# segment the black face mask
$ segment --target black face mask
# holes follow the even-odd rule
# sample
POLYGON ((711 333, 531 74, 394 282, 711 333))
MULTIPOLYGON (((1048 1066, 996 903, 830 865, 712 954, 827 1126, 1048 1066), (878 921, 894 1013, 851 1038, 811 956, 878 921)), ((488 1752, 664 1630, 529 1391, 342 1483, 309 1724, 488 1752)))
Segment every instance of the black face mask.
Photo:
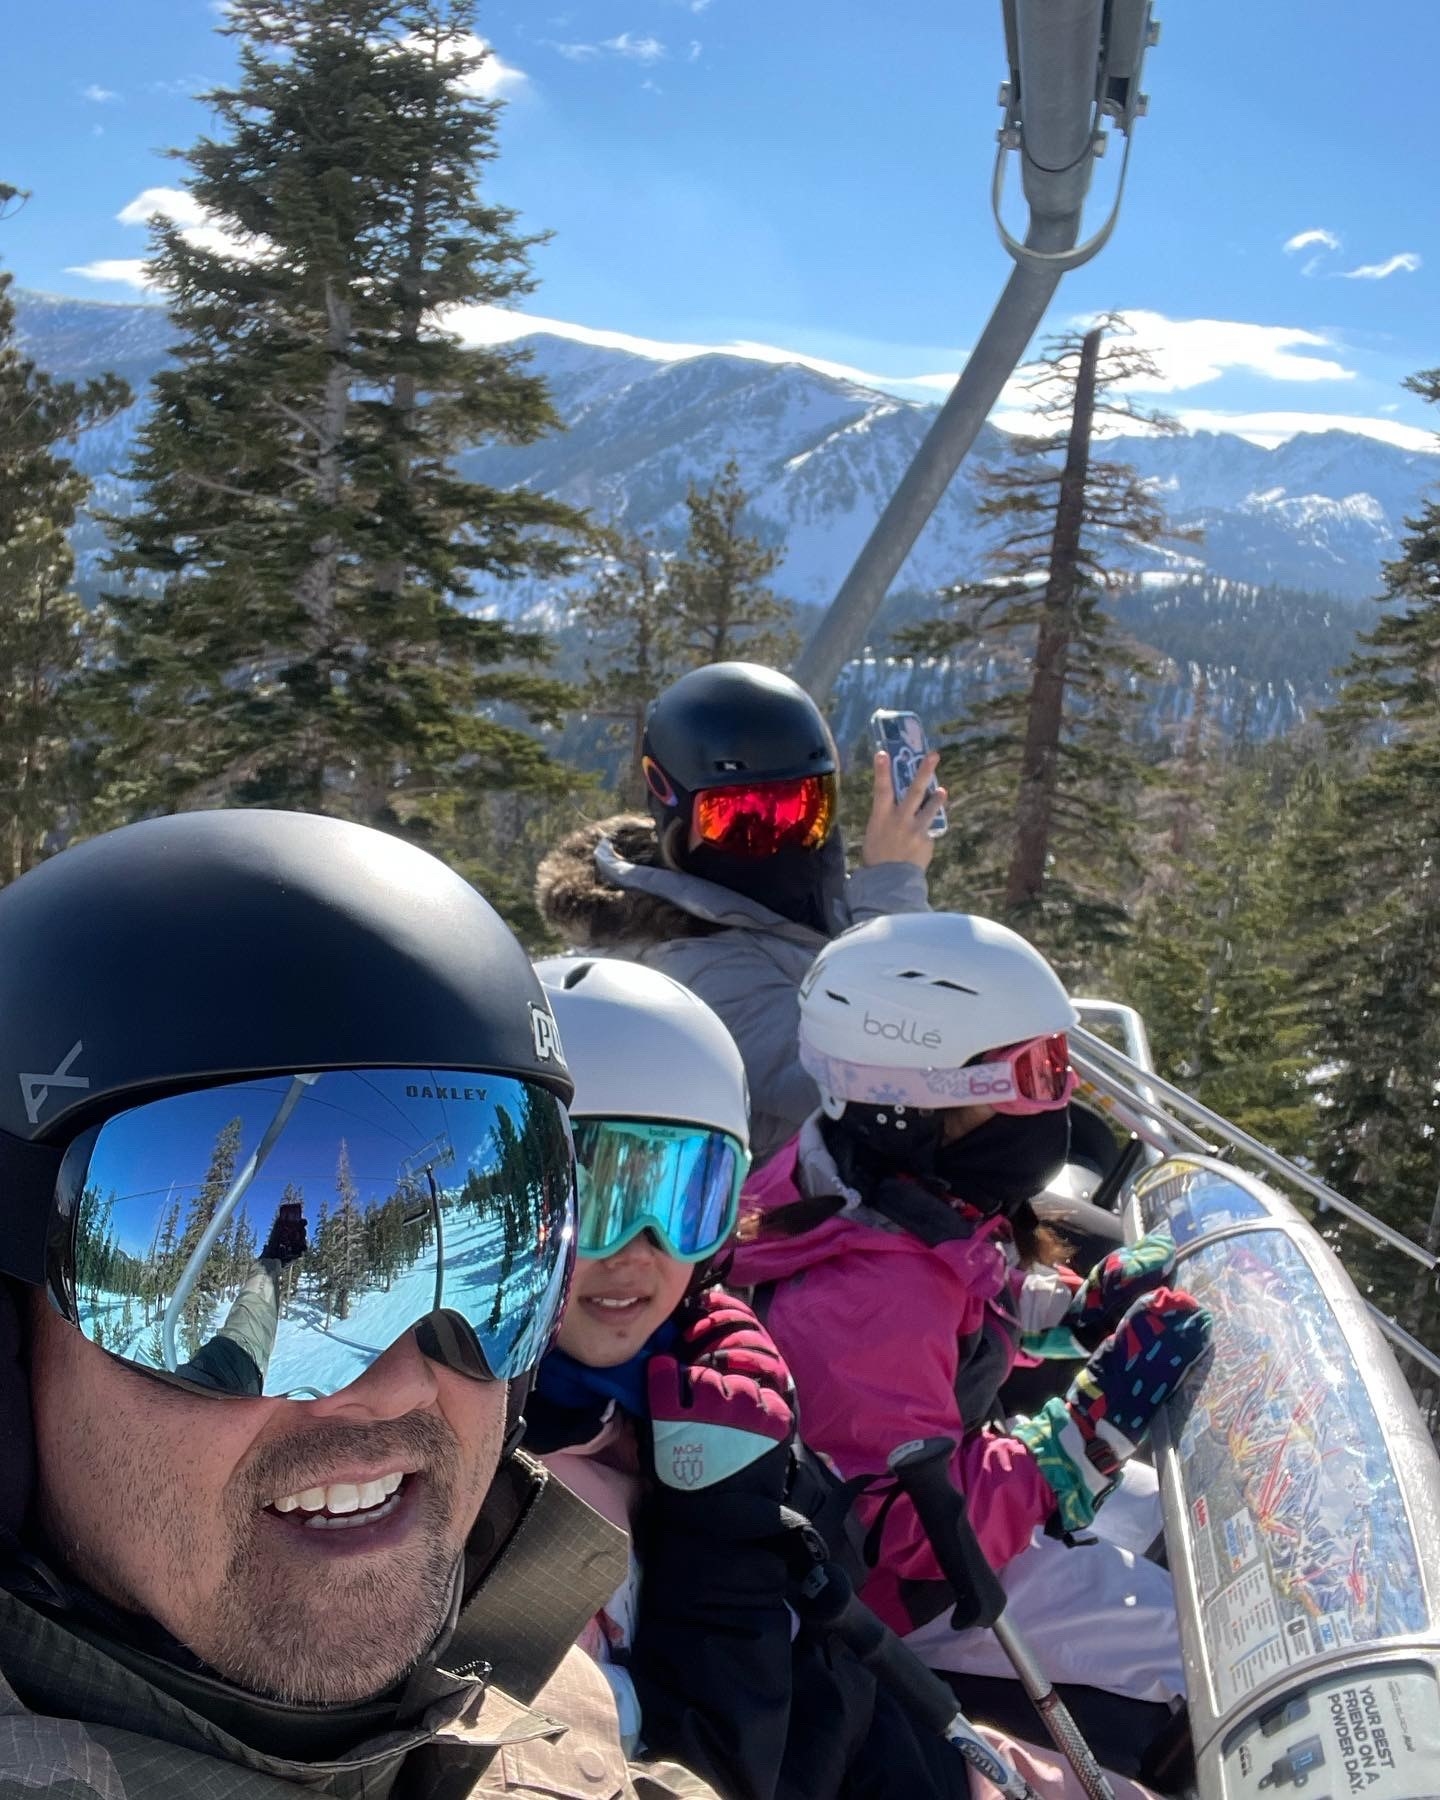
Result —
POLYGON ((761 858, 739 857, 704 843, 678 853, 677 859, 684 870, 763 905, 793 922, 811 928, 829 939, 845 926, 844 894, 846 877, 844 843, 838 828, 817 851, 790 847, 761 858))
POLYGON ((1018 1208, 1043 1190, 1065 1164, 1069 1146, 1069 1111, 1065 1109, 1025 1116, 998 1114, 956 1142, 941 1147, 934 1156, 933 1172, 957 1198, 989 1215, 1002 1214, 1012 1218, 1018 1208))
POLYGON ((900 1175, 943 1186, 946 1193, 986 1214, 1013 1218, 1019 1207, 1042 1191, 1065 1163, 1069 1144, 1068 1110, 1025 1116, 997 1115, 953 1144, 942 1143, 944 1113, 851 1103, 839 1120, 822 1119, 821 1130, 842 1181, 863 1191, 873 1183, 900 1175))

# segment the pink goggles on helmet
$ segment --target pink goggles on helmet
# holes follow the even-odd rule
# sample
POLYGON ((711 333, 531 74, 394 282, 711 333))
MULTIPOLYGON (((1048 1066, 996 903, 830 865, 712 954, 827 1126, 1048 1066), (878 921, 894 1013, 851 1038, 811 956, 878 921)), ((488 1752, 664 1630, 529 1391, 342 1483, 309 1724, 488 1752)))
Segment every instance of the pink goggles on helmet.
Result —
POLYGON ((824 1092, 838 1099, 869 1104, 912 1106, 926 1111, 967 1104, 985 1105, 1002 1114, 1022 1116, 1057 1110, 1069 1103, 1078 1081, 1070 1062, 1066 1033, 1055 1033, 987 1053, 986 1060, 955 1068, 905 1069, 852 1063, 828 1057, 801 1040, 800 1061, 824 1092))

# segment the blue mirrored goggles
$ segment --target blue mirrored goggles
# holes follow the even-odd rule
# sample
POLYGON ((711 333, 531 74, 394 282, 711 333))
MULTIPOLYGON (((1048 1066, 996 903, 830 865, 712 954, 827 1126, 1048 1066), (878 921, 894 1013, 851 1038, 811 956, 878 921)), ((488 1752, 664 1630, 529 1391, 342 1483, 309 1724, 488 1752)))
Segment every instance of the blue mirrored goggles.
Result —
POLYGON ((614 1254, 645 1230, 653 1233, 666 1254, 682 1262, 697 1263, 716 1253, 733 1233, 738 1217, 740 1191, 751 1160, 737 1139, 719 1130, 649 1121, 580 1118, 573 1121, 578 1173, 579 1207, 578 1252, 583 1258, 598 1259, 614 1254))
POLYGON ((45 1276, 54 1305, 92 1342, 137 1368, 206 1393, 254 1397, 322 1398, 347 1386, 413 1327, 423 1353, 478 1379, 509 1379, 533 1370, 549 1343, 566 1299, 574 1251, 573 1157, 567 1118, 557 1096, 526 1081, 465 1071, 368 1069, 277 1076, 180 1093, 117 1114, 70 1145, 61 1164, 45 1276))

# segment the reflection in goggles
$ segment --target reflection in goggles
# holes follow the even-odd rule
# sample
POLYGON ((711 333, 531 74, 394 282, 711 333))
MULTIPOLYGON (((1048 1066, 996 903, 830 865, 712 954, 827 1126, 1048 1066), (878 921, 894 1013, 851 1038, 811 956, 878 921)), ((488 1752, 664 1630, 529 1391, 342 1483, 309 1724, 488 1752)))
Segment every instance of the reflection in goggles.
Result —
POLYGON ((590 1259, 611 1256, 643 1231, 652 1231, 670 1257, 693 1263, 714 1254, 735 1227, 740 1189, 750 1161, 737 1140, 718 1130, 669 1123, 582 1118, 573 1122, 579 1173, 579 1254, 590 1259))
POLYGON ((134 1364, 216 1392, 323 1396, 351 1382, 408 1329, 418 1325, 422 1350, 475 1376, 505 1378, 533 1367, 549 1338, 567 1286, 573 1238, 570 1141, 558 1099, 520 1081, 451 1072, 366 1070, 241 1083, 179 1095, 118 1115, 71 1150, 62 1169, 60 1203, 73 1218, 72 1260, 54 1281, 63 1309, 93 1342, 134 1364), (469 1330, 442 1325, 441 1308, 469 1330))
POLYGON ((694 824, 701 840, 735 855, 761 858, 789 846, 813 851, 825 842, 835 815, 838 788, 834 775, 817 775, 788 780, 734 785, 700 791, 695 797, 694 824))

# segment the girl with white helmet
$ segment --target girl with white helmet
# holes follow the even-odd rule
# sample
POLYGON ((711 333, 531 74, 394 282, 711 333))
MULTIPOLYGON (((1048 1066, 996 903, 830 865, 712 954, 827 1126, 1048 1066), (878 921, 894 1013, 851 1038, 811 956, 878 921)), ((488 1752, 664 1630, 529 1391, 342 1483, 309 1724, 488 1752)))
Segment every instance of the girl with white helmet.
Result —
MULTIPOLYGON (((1109 1255, 1086 1280, 1040 1263, 1044 1248, 1031 1203, 1065 1163, 1073 1077, 1065 1034, 1077 1017, 1060 981, 1034 947, 1000 923, 952 913, 880 918, 847 932, 821 951, 801 990, 800 1058, 821 1089, 822 1105, 785 1149, 752 1178, 732 1279, 758 1291, 761 1314, 795 1375, 807 1439, 850 1479, 883 1471, 890 1451, 906 1440, 945 1435, 958 1443, 950 1476, 965 1494, 983 1551, 997 1569, 1028 1553, 1006 1579, 1012 1612, 1036 1642, 1052 1678, 1101 1686, 1137 1699, 1165 1702, 1184 1690, 1167 1576, 1116 1547, 1028 1549, 1039 1526, 1063 1537, 1088 1527, 1157 1409, 1207 1343, 1210 1320, 1189 1295, 1165 1288, 1174 1246, 1164 1237, 1109 1255), (1032 1347, 1089 1359, 1066 1395, 1011 1431, 988 1428, 1023 1332, 1032 1347), (1095 1636, 1107 1580, 1129 1593, 1124 1630, 1095 1636), (1033 1564, 1042 1574, 1043 1608, 1024 1603, 1033 1564), (1093 1629, 1074 1629, 1082 1611, 1093 1629)), ((949 1593, 914 1513, 902 1498, 888 1505, 865 1600, 940 1667, 1008 1675, 990 1639, 948 1631, 949 1593)), ((860 1502, 867 1519, 879 1515, 879 1496, 860 1502)))
MULTIPOLYGON (((663 974, 629 963, 577 957, 539 964, 576 1086, 572 1117, 579 1173, 579 1262, 557 1345, 542 1363, 529 1403, 526 1445, 632 1538, 631 1575, 582 1638, 615 1687, 624 1729, 649 1752, 681 1761, 735 1800, 874 1800, 888 1794, 993 1795, 939 1739, 923 1735, 853 1656, 797 1626, 786 1604, 786 1507, 808 1509, 787 1365, 749 1308, 719 1287, 714 1264, 735 1229, 748 1155, 747 1095, 741 1055, 716 1014, 663 974)), ((1041 1792, 1060 1797, 1068 1784, 1045 1753, 997 1738, 1041 1792)))

